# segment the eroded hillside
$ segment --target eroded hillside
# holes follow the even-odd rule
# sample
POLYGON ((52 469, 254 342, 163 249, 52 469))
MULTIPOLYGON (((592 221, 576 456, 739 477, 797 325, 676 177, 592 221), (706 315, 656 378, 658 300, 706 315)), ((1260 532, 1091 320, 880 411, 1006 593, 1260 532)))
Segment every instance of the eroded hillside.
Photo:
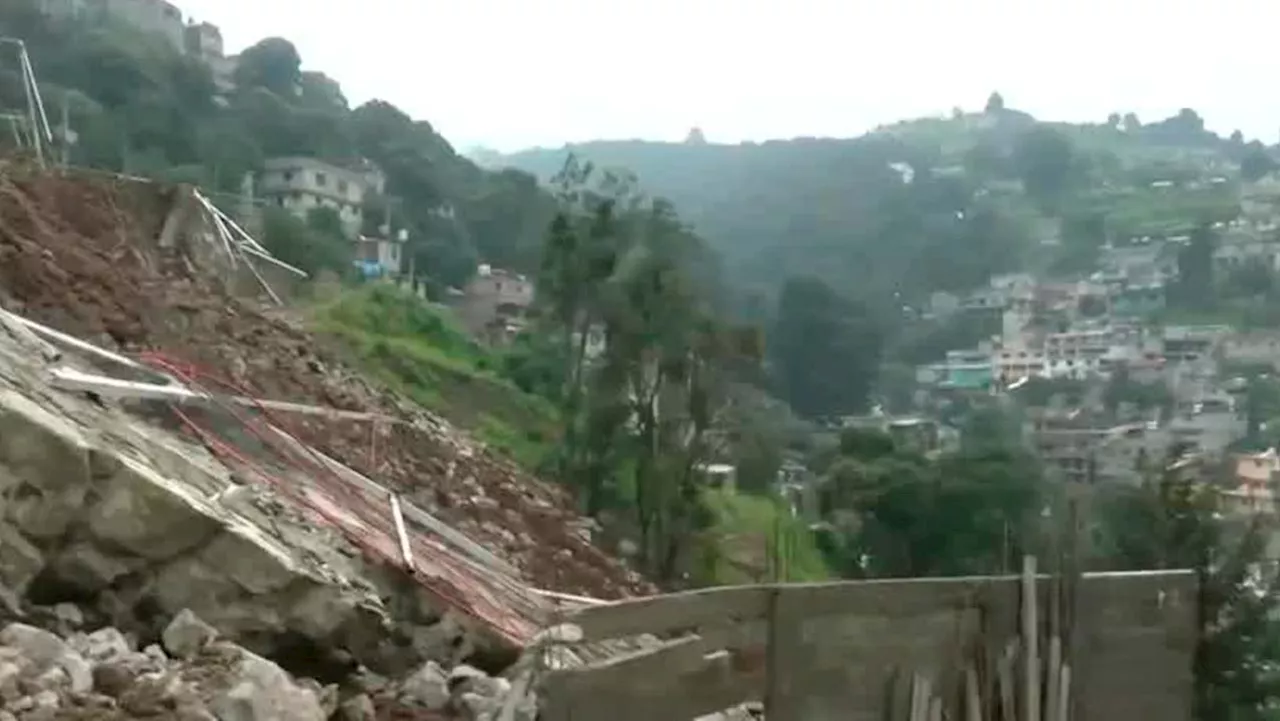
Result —
POLYGON ((157 249, 156 241, 174 192, 159 185, 35 174, 12 165, 0 169, 0 304, 63 331, 129 353, 160 351, 166 358, 266 398, 379 413, 412 422, 382 424, 375 432, 368 422, 306 416, 278 419, 288 430, 346 464, 397 489, 511 563, 533 586, 602 597, 617 597, 648 589, 646 582, 595 547, 563 490, 534 478, 480 446, 442 420, 362 378, 323 351, 318 341, 299 325, 232 296, 212 275, 157 249))

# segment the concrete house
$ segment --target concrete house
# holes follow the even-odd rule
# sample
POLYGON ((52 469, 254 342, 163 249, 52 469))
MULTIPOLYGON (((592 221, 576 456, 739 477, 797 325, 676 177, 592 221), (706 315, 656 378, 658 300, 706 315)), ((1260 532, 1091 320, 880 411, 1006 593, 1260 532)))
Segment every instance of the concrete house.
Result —
POLYGON ((305 217, 312 209, 330 208, 337 212, 348 235, 354 240, 359 236, 364 222, 364 206, 367 200, 385 189, 385 180, 381 173, 372 167, 354 169, 335 165, 313 158, 287 157, 266 160, 258 185, 259 193, 271 204, 284 208, 301 217, 305 217))
POLYGON ((534 283, 525 276, 494 268, 487 264, 480 264, 476 274, 461 291, 454 296, 452 304, 463 325, 474 335, 491 343, 500 344, 509 341, 524 327, 527 311, 533 304, 535 293, 534 283))

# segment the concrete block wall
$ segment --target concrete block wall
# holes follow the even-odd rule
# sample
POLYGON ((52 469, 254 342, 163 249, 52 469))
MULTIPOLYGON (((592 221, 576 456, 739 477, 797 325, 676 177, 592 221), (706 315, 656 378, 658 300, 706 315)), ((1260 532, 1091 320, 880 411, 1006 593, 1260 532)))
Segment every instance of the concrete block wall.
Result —
MULTIPOLYGON (((1019 584, 1016 578, 931 579, 711 589, 585 610, 566 620, 579 625, 589 641, 644 632, 695 631, 708 641, 703 645, 674 642, 661 652, 590 668, 554 672, 543 685, 544 716, 551 721, 603 718, 622 721, 662 718, 685 721, 740 703, 770 697, 774 721, 880 721, 902 702, 903 682, 916 672, 930 679, 936 692, 949 702, 948 718, 961 718, 961 674, 969 661, 980 655, 993 658, 1018 636, 1019 584)), ((1191 718, 1192 658, 1196 636, 1195 579, 1190 572, 1087 575, 1076 595, 1076 634, 1072 642, 1074 718, 1092 721, 1130 721, 1136 718, 1178 721, 1191 718)), ((1039 584, 1041 619, 1048 618, 1050 582, 1042 578, 1039 584)))

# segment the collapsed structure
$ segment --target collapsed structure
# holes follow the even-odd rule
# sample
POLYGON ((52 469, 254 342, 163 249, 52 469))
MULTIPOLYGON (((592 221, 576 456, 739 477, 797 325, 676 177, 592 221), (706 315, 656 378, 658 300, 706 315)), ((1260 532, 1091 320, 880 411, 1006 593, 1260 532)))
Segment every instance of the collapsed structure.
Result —
POLYGON ((638 575, 596 548, 567 494, 522 472, 429 413, 364 382, 333 359, 297 324, 229 291, 247 270, 267 297, 276 297, 265 269, 228 242, 226 223, 196 192, 132 181, 59 177, 8 164, 0 168, 0 309, 0 380, 0 610, 0 617, 67 602, 84 609, 90 626, 108 624, 144 639, 157 639, 165 623, 184 610, 194 612, 228 638, 300 675, 337 683, 361 668, 399 677, 429 661, 444 670, 465 662, 493 673, 508 667, 552 616, 556 597, 618 598, 651 590, 638 575))

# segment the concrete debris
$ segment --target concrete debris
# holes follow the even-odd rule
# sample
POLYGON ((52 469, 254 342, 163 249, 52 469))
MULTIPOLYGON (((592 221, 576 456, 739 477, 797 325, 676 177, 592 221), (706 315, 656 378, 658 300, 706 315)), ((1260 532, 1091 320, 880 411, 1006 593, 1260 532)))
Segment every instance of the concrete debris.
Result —
POLYGON ((165 649, 177 658, 188 659, 197 655, 216 637, 216 630, 196 617, 190 610, 184 608, 165 629, 162 634, 162 639, 165 649))
POLYGON ((401 684, 398 698, 404 702, 432 710, 441 710, 447 707, 451 697, 449 678, 441 667, 433 661, 428 661, 424 665, 401 684))
MULTIPOLYGON (((272 661, 210 633, 212 627, 187 611, 167 626, 166 634, 185 641, 184 656, 168 656, 154 644, 140 651, 127 635, 111 626, 63 638, 47 630, 19 623, 8 624, 0 634, 0 721, 49 721, 121 721, 139 718, 173 719, 184 721, 373 721, 378 718, 431 718, 467 721, 494 721, 510 685, 470 666, 450 673, 431 661, 400 682, 384 684, 374 695, 351 683, 324 685, 310 678, 296 678, 272 661)), ((527 707, 514 721, 532 721, 533 707, 527 707)))

